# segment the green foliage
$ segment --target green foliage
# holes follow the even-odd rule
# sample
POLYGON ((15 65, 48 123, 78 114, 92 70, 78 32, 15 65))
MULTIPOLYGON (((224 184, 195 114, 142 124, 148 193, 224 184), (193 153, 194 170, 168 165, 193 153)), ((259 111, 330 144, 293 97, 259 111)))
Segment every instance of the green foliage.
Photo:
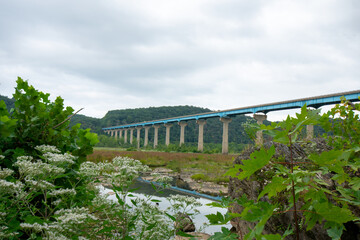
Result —
MULTIPOLYGON (((0 239, 149 239, 160 240, 172 238, 177 230, 173 222, 178 220, 174 217, 150 203, 159 202, 148 197, 144 199, 136 198, 130 193, 135 190, 130 187, 141 173, 150 169, 139 161, 125 157, 116 157, 110 162, 100 162, 96 164, 91 162, 84 162, 86 155, 92 152, 92 147, 98 142, 96 134, 92 133, 88 130, 81 129, 79 124, 69 127, 69 119, 73 111, 70 107, 64 109, 62 100, 59 96, 53 103, 49 99, 49 95, 36 90, 25 81, 19 78, 14 96, 15 104, 10 116, 4 102, 0 103, 0 239), (96 185, 101 180, 111 185, 118 201, 114 202, 101 195, 96 185), (131 204, 126 201, 130 200, 131 204)), ((172 207, 169 211, 186 213, 199 205, 196 199, 179 196, 172 199, 172 207)), ((155 187, 161 190, 170 179, 162 177, 163 182, 155 187)), ((104 141, 109 140, 107 136, 104 141)))
POLYGON ((97 135, 88 130, 81 129, 79 124, 69 128, 69 120, 74 110, 70 107, 64 108, 63 99, 57 97, 54 102, 50 101, 49 95, 37 90, 19 77, 13 98, 15 102, 10 115, 4 103, 0 100, 0 169, 6 169, 15 173, 6 177, 7 184, 17 184, 16 190, 20 191, 21 186, 25 186, 26 199, 20 199, 15 195, 1 195, 0 211, 7 209, 8 215, 4 222, 12 232, 18 231, 23 237, 30 236, 26 229, 20 229, 20 223, 42 223, 50 218, 56 209, 51 204, 53 200, 45 192, 35 191, 42 184, 54 187, 50 190, 63 188, 65 189, 74 188, 76 195, 63 200, 63 206, 81 207, 89 202, 93 196, 83 186, 83 182, 79 181, 77 171, 81 163, 85 161, 88 154, 92 153, 93 146, 97 143, 97 135), (62 154, 70 153, 77 158, 59 166, 52 166, 47 163, 47 158, 42 156, 36 146, 52 145, 62 154), (54 170, 37 175, 26 176, 26 174, 21 172, 20 159, 27 155, 30 160, 22 164, 34 165, 34 169, 39 171, 46 168, 54 170), (28 184, 37 181, 42 183, 35 187, 28 184), (54 174, 59 170, 62 174, 54 174))
POLYGON ((105 135, 101 134, 103 135, 98 135, 99 142, 94 146, 99 147, 109 147, 116 148, 120 146, 119 143, 121 141, 113 137, 107 136, 109 135, 105 135))
POLYGON ((259 151, 252 153, 249 160, 244 160, 242 165, 238 164, 235 164, 234 168, 230 169, 226 174, 226 176, 235 176, 241 180, 248 178, 257 171, 259 170, 269 163, 270 159, 271 159, 275 152, 275 149, 273 145, 268 151, 264 149, 262 149, 259 151), (242 170, 239 175, 236 175, 239 171, 240 168, 242 170))
POLYGON ((68 117, 73 113, 73 109, 69 107, 64 108, 63 101, 59 96, 53 103, 49 99, 49 95, 39 91, 18 77, 14 95, 15 103, 11 116, 5 111, 3 103, 0 105, 1 131, 0 148, 4 153, 7 158, 15 160, 17 153, 23 151, 31 155, 35 154, 33 148, 37 146, 44 144, 56 146, 63 152, 70 152, 79 158, 79 163, 86 160, 86 155, 92 152, 92 146, 96 145, 97 139, 96 134, 90 133, 89 129, 84 130, 80 128, 80 124, 76 125, 69 129, 69 124, 68 117))
MULTIPOLYGON (((318 223, 323 223, 328 235, 333 239, 340 239, 344 228, 343 224, 352 221, 360 221, 359 217, 354 215, 352 210, 360 207, 360 182, 357 175, 360 165, 360 125, 359 116, 360 104, 347 103, 344 98, 342 104, 337 105, 327 113, 319 116, 318 111, 310 111, 304 106, 295 118, 289 117, 284 121, 267 125, 262 125, 248 132, 255 132, 261 130, 272 138, 274 142, 288 145, 290 152, 290 159, 284 160, 275 158, 275 149, 273 145, 269 150, 261 149, 252 153, 249 160, 243 160, 241 164, 237 164, 226 173, 230 176, 241 180, 249 179, 261 181, 264 186, 260 191, 257 201, 249 200, 244 196, 234 201, 244 208, 240 214, 229 213, 232 218, 237 217, 245 221, 254 222, 255 226, 245 237, 245 239, 281 239, 290 234, 295 234, 297 240, 299 238, 300 224, 302 229, 310 230, 318 223), (306 140, 302 139, 301 134, 305 125, 318 125, 330 133, 324 136, 333 150, 320 152, 315 151, 301 162, 297 162, 292 153, 295 144, 307 144, 306 140), (265 224, 268 220, 278 215, 293 213, 295 222, 289 224, 289 229, 280 235, 262 235, 265 224), (288 204, 284 204, 284 199, 288 200, 288 204)), ((213 222, 224 221, 225 217, 211 214, 208 219, 213 222)), ((229 206, 234 203, 228 203, 224 205, 229 206)))
POLYGON ((213 236, 208 239, 210 240, 237 240, 238 238, 239 237, 235 234, 230 232, 231 231, 224 227, 221 228, 222 232, 218 232, 213 235, 213 236))

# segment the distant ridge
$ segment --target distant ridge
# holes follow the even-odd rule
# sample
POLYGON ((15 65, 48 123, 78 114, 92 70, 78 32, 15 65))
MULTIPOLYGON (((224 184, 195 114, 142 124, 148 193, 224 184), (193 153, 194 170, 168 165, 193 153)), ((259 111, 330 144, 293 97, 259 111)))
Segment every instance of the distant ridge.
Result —
MULTIPOLYGON (((165 106, 159 107, 137 108, 133 109, 113 110, 108 111, 103 118, 95 118, 86 116, 81 114, 77 114, 71 118, 70 126, 81 122, 81 128, 90 128, 92 132, 99 134, 104 134, 102 130, 103 127, 119 125, 138 122, 154 120, 155 119, 165 118, 209 112, 213 110, 206 108, 185 105, 183 106, 165 106)), ((242 124, 247 121, 251 120, 251 118, 246 116, 236 116, 229 126, 229 142, 244 143, 251 143, 243 128, 242 124)), ((221 143, 222 139, 222 125, 219 119, 208 119, 204 129, 204 143, 221 143)), ((193 121, 189 121, 185 131, 185 142, 197 143, 198 128, 197 124, 193 121)), ((178 142, 180 137, 180 127, 175 123, 171 129, 170 140, 173 143, 178 142)), ((0 94, 0 100, 4 100, 9 110, 14 107, 14 100, 0 94)), ((159 143, 165 142, 165 128, 159 128, 159 143)), ((149 141, 152 141, 153 137, 153 130, 149 130, 149 141)))

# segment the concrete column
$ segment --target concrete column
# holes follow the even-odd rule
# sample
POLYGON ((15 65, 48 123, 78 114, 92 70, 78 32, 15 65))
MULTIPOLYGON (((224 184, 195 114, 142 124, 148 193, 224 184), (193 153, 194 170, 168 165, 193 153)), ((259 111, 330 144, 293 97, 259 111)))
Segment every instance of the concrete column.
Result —
POLYGON ((120 130, 114 130, 115 132, 115 139, 119 138, 118 137, 118 131, 120 130))
POLYGON ((182 146, 180 145, 184 144, 184 142, 185 136, 184 138, 185 132, 185 127, 188 125, 187 122, 181 121, 177 123, 180 125, 181 128, 180 131, 180 141, 179 145, 182 146))
POLYGON ((128 134, 126 133, 128 133, 128 129, 124 129, 124 143, 127 143, 127 138, 128 134))
MULTIPOLYGON (((263 121, 267 119, 267 115, 258 114, 254 114, 253 116, 255 120, 256 120, 259 125, 263 124, 263 121)), ((256 138, 255 143, 257 145, 263 145, 264 142, 263 137, 262 131, 258 131, 256 134, 256 138)))
POLYGON ((119 138, 122 138, 123 136, 123 129, 119 130, 119 138))
POLYGON ((167 123, 163 125, 166 127, 166 134, 165 143, 167 147, 170 143, 170 129, 172 125, 173 124, 167 123))
POLYGON ((308 140, 310 140, 314 138, 314 126, 312 125, 307 125, 306 128, 307 137, 305 138, 308 140))
POLYGON ((220 118, 220 121, 223 122, 223 130, 222 147, 222 153, 224 154, 228 154, 228 129, 229 123, 233 120, 230 118, 220 118))
POLYGON ((203 137, 204 125, 206 124, 206 120, 202 119, 201 120, 197 120, 196 122, 199 126, 198 139, 198 151, 203 151, 203 145, 204 147, 203 141, 203 137))
POLYGON ((154 129, 154 147, 155 149, 158 144, 158 130, 160 127, 160 125, 153 125, 154 129))
POLYGON ((137 128, 136 126, 137 132, 137 149, 140 149, 140 131, 142 128, 142 126, 138 126, 137 128))
POLYGON ((114 134, 114 130, 110 130, 110 135, 112 138, 114 134))
POLYGON ((144 126, 145 132, 144 142, 144 146, 145 148, 148 144, 148 134, 150 126, 144 126))
POLYGON ((134 128, 130 128, 130 144, 132 144, 133 140, 133 134, 134 128))

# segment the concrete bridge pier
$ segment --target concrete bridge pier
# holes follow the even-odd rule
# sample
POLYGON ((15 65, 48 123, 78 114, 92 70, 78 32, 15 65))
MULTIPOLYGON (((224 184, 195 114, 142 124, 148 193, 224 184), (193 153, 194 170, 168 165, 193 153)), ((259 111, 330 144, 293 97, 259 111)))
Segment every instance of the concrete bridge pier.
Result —
POLYGON ((123 136, 123 129, 119 130, 119 138, 122 138, 123 136))
POLYGON ((137 149, 140 149, 140 132, 142 128, 142 126, 138 126, 137 128, 136 126, 137 132, 137 149))
POLYGON ((224 154, 228 154, 228 129, 229 123, 233 120, 230 118, 220 118, 220 121, 223 122, 223 129, 222 146, 222 153, 224 154))
POLYGON ((118 130, 115 130, 115 139, 119 138, 118 137, 118 130))
POLYGON ((153 125, 154 129, 154 148, 156 148, 158 144, 158 130, 160 127, 160 125, 153 125))
POLYGON ((165 123, 164 125, 166 128, 166 134, 165 143, 167 147, 170 143, 170 129, 172 125, 171 123, 165 123))
POLYGON ((133 142, 133 134, 134 128, 130 128, 130 144, 134 143, 133 142))
POLYGON ((124 129, 124 143, 127 143, 128 129, 124 129))
POLYGON ((145 148, 148 144, 148 134, 150 127, 151 126, 144 126, 145 132, 144 142, 144 146, 145 148))
POLYGON ((114 130, 110 130, 110 135, 112 138, 114 134, 114 130))
POLYGON ((181 121, 177 123, 180 125, 180 141, 179 145, 182 146, 180 145, 184 144, 184 138, 185 140, 184 134, 185 136, 185 127, 188 125, 187 122, 183 121, 181 121))
MULTIPOLYGON (((263 121, 267 119, 267 115, 263 114, 254 114, 253 116, 255 120, 256 120, 259 125, 263 124, 263 121)), ((264 141, 263 139, 263 135, 262 131, 258 131, 256 134, 256 138, 255 143, 257 145, 261 145, 259 146, 263 145, 264 141)))
POLYGON ((198 140, 198 151, 203 151, 204 143, 203 139, 204 127, 205 123, 206 125, 206 120, 202 119, 198 120, 195 122, 199 125, 198 140))

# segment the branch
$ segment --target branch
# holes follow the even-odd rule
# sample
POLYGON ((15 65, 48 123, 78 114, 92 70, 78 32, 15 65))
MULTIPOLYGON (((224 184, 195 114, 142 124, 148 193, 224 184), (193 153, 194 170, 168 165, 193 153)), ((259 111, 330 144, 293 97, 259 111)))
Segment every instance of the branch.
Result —
POLYGON ((79 112, 85 108, 82 108, 76 112, 75 113, 71 115, 67 118, 52 128, 53 129, 55 129, 63 124, 67 121, 68 121, 75 115, 79 112))

